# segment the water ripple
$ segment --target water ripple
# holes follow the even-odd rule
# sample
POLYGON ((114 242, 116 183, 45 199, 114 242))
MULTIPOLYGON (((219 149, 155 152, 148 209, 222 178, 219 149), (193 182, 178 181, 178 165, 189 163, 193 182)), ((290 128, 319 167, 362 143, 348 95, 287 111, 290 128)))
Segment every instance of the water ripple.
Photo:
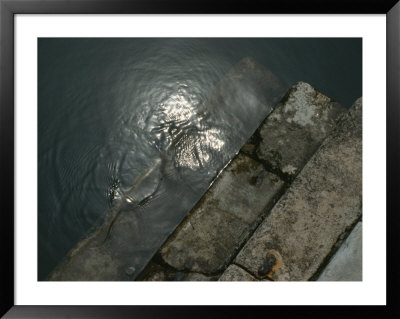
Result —
POLYGON ((202 195, 216 174, 234 155, 268 113, 281 92, 276 78, 267 70, 255 71, 252 59, 244 59, 232 69, 233 61, 228 62, 224 58, 209 51, 201 40, 166 39, 155 46, 151 41, 141 40, 144 46, 136 47, 125 41, 123 53, 117 50, 118 44, 112 49, 104 45, 104 55, 98 56, 90 49, 78 62, 76 56, 65 56, 69 60, 68 68, 49 62, 63 77, 64 86, 52 82, 54 70, 50 68, 40 76, 39 85, 43 90, 40 94, 40 118, 50 117, 52 122, 41 121, 39 132, 39 172, 40 176, 39 195, 39 244, 43 255, 56 254, 48 258, 49 265, 41 266, 47 272, 66 254, 69 249, 98 225, 114 209, 133 212, 120 215, 135 229, 129 237, 130 246, 113 237, 113 232, 124 225, 117 222, 110 232, 110 244, 124 256, 134 256, 138 265, 144 262, 202 195), (48 94, 56 86, 58 95, 48 94), (130 56, 126 46, 133 48, 130 56), (105 59, 112 51, 112 59, 105 59))

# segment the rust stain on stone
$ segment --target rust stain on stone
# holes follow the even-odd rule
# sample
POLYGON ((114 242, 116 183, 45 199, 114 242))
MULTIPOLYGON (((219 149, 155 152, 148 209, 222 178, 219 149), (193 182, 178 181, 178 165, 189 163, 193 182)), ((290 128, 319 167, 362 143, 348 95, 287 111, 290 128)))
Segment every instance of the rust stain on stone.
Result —
POLYGON ((267 252, 267 253, 264 261, 258 270, 258 276, 263 279, 267 278, 274 281, 278 279, 279 275, 283 273, 285 269, 282 257, 279 252, 273 249, 272 249, 267 252))

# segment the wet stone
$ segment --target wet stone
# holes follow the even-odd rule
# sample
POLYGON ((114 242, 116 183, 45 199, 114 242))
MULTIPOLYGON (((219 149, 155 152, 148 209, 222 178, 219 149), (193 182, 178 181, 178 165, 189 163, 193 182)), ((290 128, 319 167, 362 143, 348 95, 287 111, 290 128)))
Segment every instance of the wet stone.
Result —
POLYGON ((113 259, 110 253, 106 250, 100 248, 93 247, 74 251, 70 257, 59 267, 53 271, 49 279, 55 281, 87 281, 91 280, 95 281, 102 280, 112 280, 115 278, 121 278, 126 277, 126 273, 122 264, 117 260, 113 259))
POLYGON ((228 264, 234 254, 263 216, 273 198, 283 186, 283 182, 275 175, 264 170, 261 164, 242 154, 238 154, 225 169, 207 192, 171 237, 161 249, 161 258, 168 264, 178 270, 186 270, 208 274, 215 274, 228 264))
MULTIPOLYGON (((144 131, 143 137, 148 136, 152 144, 156 140, 157 148, 163 154, 153 162, 149 157, 149 167, 134 179, 125 181, 127 189, 120 194, 118 184, 112 185, 109 196, 114 205, 102 225, 98 225, 101 231, 95 228, 88 241, 78 242, 73 254, 68 254, 67 260, 59 265, 56 273, 50 275, 49 280, 134 280, 151 260, 156 252, 204 193, 219 170, 231 160, 243 143, 259 125, 260 121, 266 117, 281 98, 285 90, 280 81, 274 74, 251 58, 247 57, 238 61, 218 84, 204 102, 188 113, 177 117, 169 111, 165 112, 162 102, 152 114, 146 115, 146 125, 139 125, 144 131), (127 275, 126 267, 134 266, 136 270, 131 275, 127 275)), ((232 233, 226 232, 234 238, 232 242, 236 244, 237 237, 242 238, 242 231, 248 227, 245 223, 234 216, 227 217, 225 212, 217 218, 223 219, 232 228, 232 233)), ((229 252, 233 249, 228 242, 214 243, 215 252, 229 252)), ((249 175, 255 185, 264 185, 262 180, 249 175)), ((243 212, 234 212, 251 221, 255 216, 247 217, 243 212)), ((215 240, 224 239, 225 235, 215 236, 215 240)), ((186 268, 191 264, 183 262, 186 268)), ((181 113, 178 107, 174 112, 181 113)), ((211 212, 216 214, 222 209, 211 212)))
POLYGON ((267 254, 275 255, 276 261, 267 276, 273 280, 282 280, 301 281, 308 280, 315 274, 326 257, 340 238, 361 216, 362 192, 362 101, 360 97, 347 113, 296 178, 289 189, 277 203, 236 257, 235 263, 244 267, 260 278, 269 270, 264 268, 267 254), (257 273, 261 268, 261 274, 257 273))
POLYGON ((143 281, 163 281, 167 280, 168 275, 165 269, 161 266, 152 262, 151 262, 146 266, 146 271, 140 274, 136 280, 143 281))
POLYGON ((319 277, 318 281, 362 281, 362 224, 360 221, 354 228, 348 237, 329 262, 328 264, 319 277))
POLYGON ((126 267, 125 273, 129 276, 133 275, 135 273, 136 269, 133 267, 128 267, 127 269, 126 267))
POLYGON ((214 276, 207 276, 202 274, 196 273, 187 273, 185 277, 185 281, 215 281, 216 279, 216 277, 214 276))
POLYGON ((240 267, 236 265, 232 264, 226 269, 222 275, 218 280, 221 281, 257 281, 257 279, 240 267))
POLYGON ((267 206, 279 189, 283 186, 283 182, 275 175, 267 171, 257 162, 244 155, 239 154, 224 171, 219 178, 215 181, 213 186, 210 190, 208 195, 218 201, 218 208, 225 211, 229 212, 246 223, 251 224, 255 222, 265 210, 267 206))
POLYGON ((216 272, 225 264, 229 262, 230 257, 235 251, 246 237, 246 235, 250 230, 249 226, 231 214, 227 212, 220 210, 215 206, 216 202, 206 200, 205 203, 198 208, 193 215, 182 223, 174 237, 167 242, 161 249, 161 255, 164 261, 174 268, 180 270, 188 270, 206 273, 212 273, 216 272))
POLYGON ((150 262, 146 268, 146 271, 141 274, 136 280, 141 281, 213 281, 217 280, 217 276, 207 276, 203 274, 191 272, 187 273, 182 272, 171 269, 166 270, 163 266, 153 263, 155 262, 150 262))
MULTIPOLYGON (((270 167, 289 177, 295 176, 303 167, 329 133, 334 127, 339 117, 345 110, 343 107, 318 91, 308 84, 303 82, 300 82, 293 86, 259 128, 260 143, 256 152, 259 159, 263 161, 270 167)), ((252 141, 249 141, 244 147, 245 152, 251 150, 252 141)))

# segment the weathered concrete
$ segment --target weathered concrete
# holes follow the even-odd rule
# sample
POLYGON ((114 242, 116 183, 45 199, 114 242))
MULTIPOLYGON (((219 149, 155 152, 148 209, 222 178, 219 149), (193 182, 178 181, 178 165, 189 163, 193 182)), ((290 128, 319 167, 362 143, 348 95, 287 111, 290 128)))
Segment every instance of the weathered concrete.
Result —
POLYGON ((339 249, 332 258, 329 263, 318 278, 318 281, 362 281, 362 223, 359 222, 339 249))
POLYGON ((140 280, 147 281, 214 281, 219 278, 216 276, 207 276, 199 273, 189 272, 185 272, 177 271, 173 269, 163 267, 153 262, 150 262, 146 269, 136 280, 142 281, 140 280))
POLYGON ((224 170, 198 204, 161 249, 160 254, 165 263, 178 270, 186 270, 208 274, 214 274, 219 271, 230 262, 232 256, 259 222, 267 208, 284 183, 276 176, 264 170, 261 164, 254 161, 243 154, 239 154, 224 170))
MULTIPOLYGON (((240 152, 225 169, 199 203, 163 246, 158 254, 162 260, 162 264, 166 264, 177 271, 194 271, 209 275, 220 274, 235 256, 241 246, 263 219, 283 190, 283 179, 294 176, 302 167, 332 129, 340 114, 344 112, 344 108, 306 84, 301 82, 295 85, 278 105, 276 109, 268 116, 253 135, 243 147, 240 152), (262 155, 268 143, 274 146, 278 145, 277 150, 286 156, 282 163, 291 163, 296 166, 296 170, 291 173, 284 169, 279 171, 280 166, 271 167, 271 163, 266 157, 262 155), (266 170, 271 170, 279 175, 272 174, 266 170), (284 140, 280 134, 288 137, 284 140), (294 143, 296 151, 292 151, 294 143)), ((153 276, 153 272, 148 272, 148 278, 153 276)))
POLYGON ((256 279, 250 274, 243 269, 239 267, 236 265, 232 264, 226 269, 222 275, 218 280, 221 281, 256 281, 256 279))
POLYGON ((326 96, 316 90, 308 84, 303 82, 300 82, 292 87, 275 109, 262 124, 255 136, 241 150, 250 155, 255 156, 273 170, 277 171, 287 177, 292 178, 299 172, 316 150, 335 125, 339 116, 345 111, 343 107, 326 96))
POLYGON ((266 276, 274 280, 286 280, 299 281, 308 280, 315 274, 338 240, 340 236, 344 233, 360 218, 362 201, 362 101, 360 97, 346 115, 293 182, 290 188, 273 208, 269 216, 261 224, 250 239, 236 257, 235 263, 243 266, 260 278, 266 276))

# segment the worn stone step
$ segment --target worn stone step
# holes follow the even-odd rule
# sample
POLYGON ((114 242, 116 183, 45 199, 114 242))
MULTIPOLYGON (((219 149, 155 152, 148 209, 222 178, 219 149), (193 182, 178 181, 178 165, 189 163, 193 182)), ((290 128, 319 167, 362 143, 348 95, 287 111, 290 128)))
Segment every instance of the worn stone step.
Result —
POLYGON ((265 120, 250 140, 243 146, 242 151, 252 157, 260 161, 273 171, 282 176, 292 179, 302 168, 320 145, 323 140, 336 124, 336 120, 344 110, 338 103, 316 90, 310 85, 303 82, 299 82, 290 89, 271 114, 265 120))
MULTIPOLYGON (((304 82, 300 82, 293 87, 260 126, 238 154, 221 173, 207 192, 163 246, 155 257, 153 262, 166 265, 161 272, 195 272, 210 276, 220 275, 229 264, 284 191, 287 186, 330 132, 345 109, 304 82), (275 154, 273 158, 267 154, 275 154)), ((143 280, 159 276, 155 274, 161 269, 146 269, 138 279, 143 280)), ((185 274, 180 280, 189 280, 185 274)))
POLYGON ((178 230, 162 248, 160 252, 164 261, 172 267, 178 270, 188 270, 210 274, 214 274, 220 271, 230 261, 231 257, 245 240, 254 227, 258 220, 266 210, 283 186, 283 182, 275 175, 264 170, 261 164, 256 162, 245 155, 239 154, 223 172, 196 207, 193 214, 181 224, 178 230))
POLYGON ((362 203, 362 99, 360 98, 354 104, 341 121, 300 173, 293 182, 290 188, 273 208, 269 216, 263 221, 235 259, 235 263, 243 267, 260 279, 266 276, 273 280, 280 280, 303 281, 311 279, 318 270, 337 243, 360 218, 362 203))
POLYGON ((258 280, 243 269, 238 266, 234 264, 232 264, 228 266, 228 267, 224 272, 222 276, 217 280, 220 281, 256 281, 258 280))

